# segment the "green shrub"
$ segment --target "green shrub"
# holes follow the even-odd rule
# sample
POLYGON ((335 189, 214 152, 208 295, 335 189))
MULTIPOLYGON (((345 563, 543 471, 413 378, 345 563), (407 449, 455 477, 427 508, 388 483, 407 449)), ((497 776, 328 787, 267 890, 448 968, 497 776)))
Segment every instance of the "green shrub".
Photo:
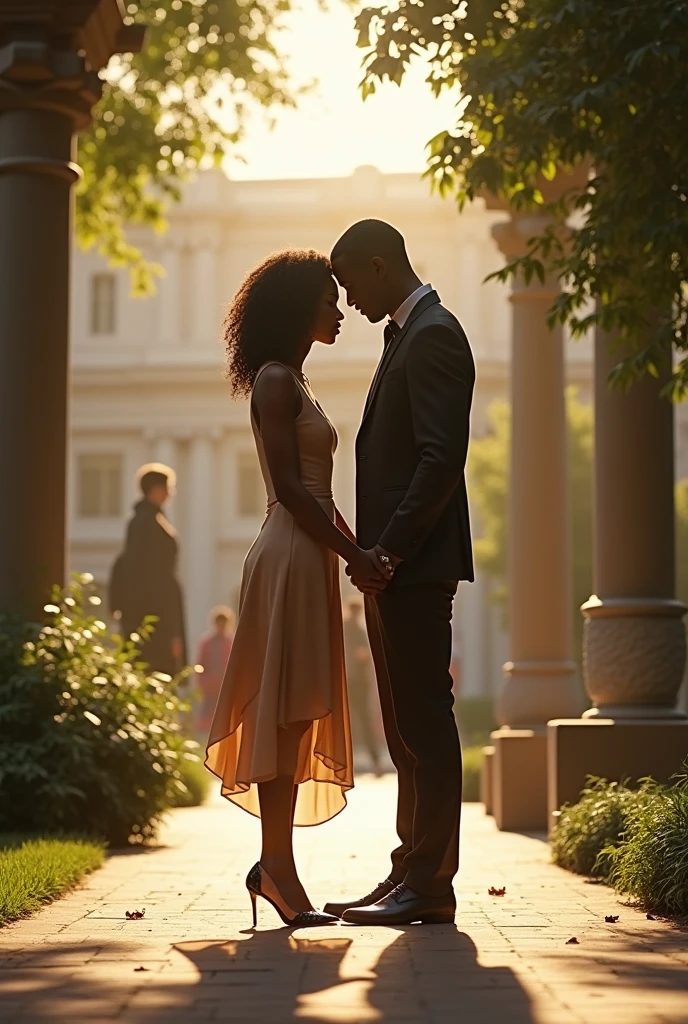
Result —
POLYGON ((77 839, 33 839, 25 841, 13 836, 0 836, 0 926, 39 909, 75 885, 83 875, 100 866, 103 860, 104 852, 102 844, 77 839))
POLYGON ((483 758, 481 746, 463 748, 462 752, 463 762, 463 785, 462 798, 464 802, 477 802, 480 798, 480 777, 483 758))
POLYGON ((174 798, 174 807, 193 807, 202 805, 206 800, 209 794, 212 777, 203 764, 201 760, 192 761, 184 760, 180 765, 181 780, 186 787, 186 791, 178 792, 174 798))
POLYGON ((605 852, 610 864, 609 881, 618 892, 634 897, 644 909, 671 916, 688 915, 688 763, 683 774, 677 777, 675 784, 669 787, 653 786, 651 799, 638 804, 631 810, 623 843, 611 845, 605 852))
MULTIPOLYGON (((197 760, 197 743, 183 739, 178 720, 184 706, 177 695, 177 682, 160 673, 148 674, 131 642, 111 633, 93 613, 101 600, 93 593, 91 576, 81 576, 64 593, 56 589, 46 610, 50 619, 45 627, 23 623, 4 615, 0 621, 0 832, 67 832, 98 836, 115 845, 151 839, 162 815, 185 788, 179 767, 187 759, 197 760)), ((148 621, 140 631, 145 637, 152 626, 148 621)))
POLYGON ((591 777, 577 804, 564 806, 550 837, 551 852, 554 863, 575 873, 606 877, 610 868, 609 858, 606 850, 620 842, 628 826, 629 817, 637 807, 646 804, 649 795, 647 783, 638 790, 632 790, 622 783, 609 782, 591 777))

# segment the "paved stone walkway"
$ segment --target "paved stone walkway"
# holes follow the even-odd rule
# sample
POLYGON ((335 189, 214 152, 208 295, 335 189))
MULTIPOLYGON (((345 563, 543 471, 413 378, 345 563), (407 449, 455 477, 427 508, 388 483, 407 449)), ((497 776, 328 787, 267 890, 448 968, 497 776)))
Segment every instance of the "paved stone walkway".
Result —
MULTIPOLYGON (((465 807, 456 925, 367 930, 350 926, 290 931, 263 902, 256 933, 250 927, 250 904, 243 888, 243 877, 257 856, 258 824, 245 813, 216 799, 208 807, 174 812, 156 850, 116 855, 80 889, 32 918, 0 930, 0 1022, 96 1022, 117 1020, 132 1024, 194 1024, 207 1021, 282 1024, 298 1020, 315 1024, 409 1024, 492 1024, 643 1024, 688 1022, 688 934, 622 905, 606 887, 591 885, 550 865, 542 839, 497 832, 478 804, 465 807), (126 921, 125 911, 146 908, 143 920, 126 921), (488 896, 488 887, 507 886, 504 898, 488 896), (617 924, 605 924, 604 914, 619 914, 617 924)), ((363 778, 352 795, 349 809, 324 827, 298 830, 298 861, 315 901, 366 890, 387 872, 387 853, 393 841, 394 782, 363 778)))

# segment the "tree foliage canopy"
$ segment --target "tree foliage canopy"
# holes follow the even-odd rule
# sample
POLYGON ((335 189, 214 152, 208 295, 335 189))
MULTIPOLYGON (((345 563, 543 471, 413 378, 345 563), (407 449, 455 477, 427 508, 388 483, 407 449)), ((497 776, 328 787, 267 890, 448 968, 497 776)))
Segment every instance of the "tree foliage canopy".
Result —
POLYGON ((363 92, 368 94, 385 77, 399 84, 412 58, 422 56, 428 63, 427 82, 436 95, 446 88, 457 92, 457 122, 429 142, 428 176, 443 193, 454 193, 461 204, 487 190, 511 201, 516 210, 544 205, 552 216, 551 228, 532 240, 527 254, 511 263, 503 273, 544 274, 546 268, 557 272, 563 289, 550 315, 580 333, 598 323, 620 342, 620 362, 612 378, 626 387, 646 371, 656 375, 675 349, 679 352, 669 390, 680 398, 688 386, 688 79, 688 3, 683 0, 433 0, 396 0, 386 7, 365 9, 358 17, 359 45, 365 48, 363 92), (555 202, 545 202, 541 183, 580 166, 592 170, 555 202), (567 242, 561 228, 565 220, 576 225, 567 242))
POLYGON ((130 0, 125 8, 132 21, 149 26, 143 52, 113 58, 103 74, 104 94, 94 113, 92 129, 79 138, 78 159, 84 174, 77 191, 76 225, 78 241, 87 248, 95 244, 109 261, 130 266, 134 291, 149 291, 155 270, 127 238, 126 226, 140 224, 162 230, 166 205, 179 197, 180 183, 196 167, 219 163, 227 146, 240 140, 248 104, 257 103, 265 106, 294 103, 284 64, 273 40, 281 15, 290 8, 290 0, 130 0))

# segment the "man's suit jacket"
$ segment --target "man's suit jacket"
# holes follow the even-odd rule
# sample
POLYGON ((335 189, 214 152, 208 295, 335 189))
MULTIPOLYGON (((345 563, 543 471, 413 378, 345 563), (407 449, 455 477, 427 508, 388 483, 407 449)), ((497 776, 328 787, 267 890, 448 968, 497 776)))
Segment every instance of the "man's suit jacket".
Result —
POLYGON ((356 443, 357 540, 364 549, 379 544, 405 561, 396 571, 394 585, 474 579, 469 511, 464 473, 469 439, 470 413, 476 369, 468 340, 458 320, 441 303, 434 290, 419 300, 404 325, 385 349, 370 389, 356 443))

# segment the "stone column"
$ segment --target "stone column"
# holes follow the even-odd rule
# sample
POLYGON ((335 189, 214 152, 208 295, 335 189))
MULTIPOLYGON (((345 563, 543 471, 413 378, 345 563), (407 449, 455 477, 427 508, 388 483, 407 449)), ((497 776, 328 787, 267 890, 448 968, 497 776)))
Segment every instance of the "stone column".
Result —
POLYGON ((686 718, 675 706, 686 660, 685 631, 681 620, 687 608, 675 599, 674 443, 674 407, 659 393, 668 380, 668 371, 660 380, 647 376, 626 393, 609 389, 608 376, 621 356, 610 348, 610 339, 600 331, 595 342, 595 444, 594 595, 583 605, 585 686, 594 706, 583 717, 634 718, 686 718))
POLYGON ((143 31, 123 26, 120 8, 100 0, 86 0, 78 5, 26 5, 0 2, 0 221, 2 236, 0 251, 0 481, 4 492, 0 507, 0 606, 39 621, 50 585, 64 582, 66 554, 66 469, 69 351, 69 283, 72 240, 72 187, 80 172, 73 159, 73 132, 87 127, 101 88, 97 72, 114 52, 139 48, 143 31))
POLYGON ((221 310, 218 300, 216 283, 217 267, 217 251, 206 241, 192 252, 192 273, 193 289, 191 295, 191 305, 192 313, 189 331, 192 343, 197 348, 211 350, 220 333, 221 310))
POLYGON ((158 313, 158 346, 165 348, 175 348, 179 346, 181 340, 182 326, 182 291, 184 284, 181 263, 181 252, 177 245, 169 243, 163 249, 161 260, 166 275, 158 282, 158 296, 156 300, 158 313))
MULTIPOLYGON (((546 318, 558 291, 555 279, 525 281, 517 278, 512 284, 511 439, 509 501, 509 556, 508 569, 510 660, 504 665, 504 685, 496 707, 501 729, 493 735, 493 810, 499 828, 544 828, 547 810, 546 765, 546 722, 555 716, 570 715, 579 712, 579 694, 572 651, 572 571, 571 528, 568 501, 563 342, 561 328, 549 329, 546 318)), ((547 224, 545 217, 519 215, 493 227, 493 236, 509 260, 525 252, 529 238, 544 232, 547 224)))
POLYGON ((686 661, 686 638, 682 620, 687 608, 675 599, 673 405, 659 394, 669 375, 642 378, 626 393, 608 386, 609 373, 622 356, 602 331, 595 341, 595 432, 594 595, 583 605, 585 686, 594 706, 580 720, 550 722, 550 812, 554 814, 564 801, 575 801, 589 773, 616 779, 652 776, 663 782, 679 769, 688 749, 688 718, 676 705, 686 661))
POLYGON ((189 651, 192 658, 199 635, 207 628, 207 620, 214 598, 214 564, 216 552, 216 539, 214 525, 215 499, 215 441, 219 435, 207 433, 196 434, 190 441, 187 490, 184 499, 188 510, 186 535, 180 539, 187 552, 186 562, 187 570, 184 582, 187 614, 187 640, 190 645, 189 651))

